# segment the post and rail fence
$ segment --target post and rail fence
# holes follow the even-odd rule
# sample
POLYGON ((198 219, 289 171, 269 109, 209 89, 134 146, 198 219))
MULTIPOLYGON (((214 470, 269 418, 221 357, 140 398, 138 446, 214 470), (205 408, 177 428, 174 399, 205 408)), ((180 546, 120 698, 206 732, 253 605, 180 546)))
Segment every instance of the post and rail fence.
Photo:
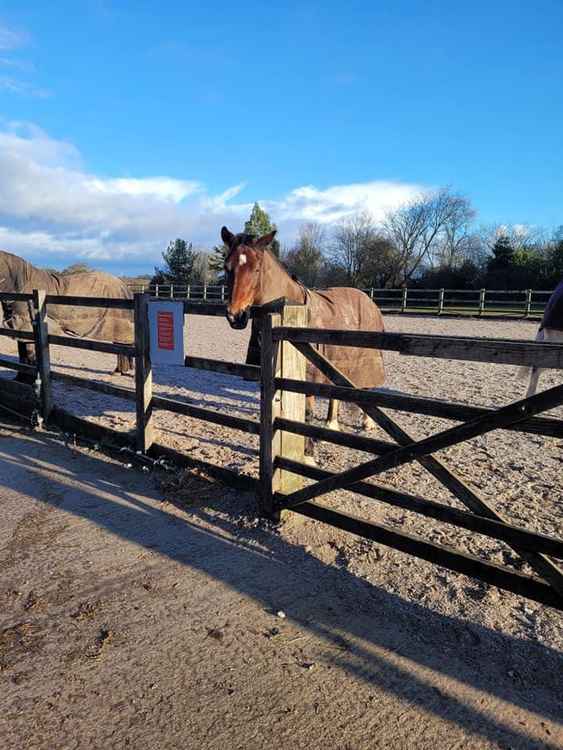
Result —
MULTIPOLYGON (((43 420, 69 432, 128 448, 140 454, 201 470, 230 485, 257 492, 261 514, 276 519, 289 512, 320 521, 551 606, 563 610, 563 540, 510 523, 475 489, 434 453, 497 429, 563 438, 563 419, 542 414, 563 403, 563 384, 496 409, 417 396, 359 389, 324 357, 318 347, 324 344, 376 348, 408 355, 514 365, 534 365, 563 370, 563 345, 501 339, 314 329, 306 327, 305 307, 280 300, 251 312, 261 320, 261 363, 259 367, 186 355, 184 366, 230 374, 260 382, 260 419, 237 416, 154 393, 149 345, 148 294, 138 293, 133 300, 54 296, 35 289, 32 294, 0 293, 0 301, 27 301, 32 322, 32 331, 18 331, 0 326, 0 335, 34 344, 36 366, 1 356, 0 365, 34 379, 33 387, 0 378, 0 408, 18 415, 25 389, 43 420), (340 489, 504 542, 534 570, 534 576, 393 528, 318 503, 318 498, 340 489), (258 478, 207 462, 159 443, 153 415, 162 409, 259 437, 258 478), (50 304, 129 309, 134 317, 134 343, 119 344, 48 334, 48 308, 50 304), (136 427, 133 436, 75 416, 56 405, 51 384, 56 381, 122 398, 135 403, 136 427), (52 365, 50 351, 52 344, 135 357, 135 389, 85 379, 57 371, 52 365), (305 399, 308 394, 355 403, 382 428, 389 438, 384 440, 317 426, 305 420, 305 399), (459 509, 369 480, 379 473, 416 460, 456 497, 465 509, 459 509), (305 438, 319 439, 369 454, 370 459, 338 473, 306 463, 304 453, 305 438), (458 424, 421 440, 411 437, 389 413, 389 409, 450 419, 458 424), (305 379, 308 362, 321 370, 328 383, 313 383, 305 379)), ((223 303, 184 300, 184 314, 225 315, 223 303)))
MULTIPOLYGON (((393 314, 398 313, 455 316, 461 315, 502 318, 502 317, 540 319, 552 291, 527 289, 521 290, 469 289, 436 289, 406 288, 386 289, 372 287, 361 289, 379 306, 383 313, 393 314)), ((166 284, 147 285, 131 284, 130 289, 134 292, 143 292, 159 298, 186 299, 191 301, 223 303, 228 299, 227 287, 223 285, 212 285, 194 284, 190 285, 166 284)))

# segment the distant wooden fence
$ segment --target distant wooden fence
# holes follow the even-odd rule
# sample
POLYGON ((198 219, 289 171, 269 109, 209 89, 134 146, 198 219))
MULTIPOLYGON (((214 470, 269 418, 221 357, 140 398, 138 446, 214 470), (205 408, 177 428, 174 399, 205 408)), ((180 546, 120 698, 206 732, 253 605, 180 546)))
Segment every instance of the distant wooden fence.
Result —
MULTIPOLYGON (((466 290, 441 288, 435 289, 402 288, 397 289, 366 288, 362 290, 372 298, 384 313, 400 313, 436 315, 468 315, 472 316, 541 318, 546 304, 552 292, 544 290, 508 290, 482 289, 466 290)), ((131 289, 136 292, 148 292, 155 297, 186 299, 194 301, 225 302, 228 296, 227 288, 223 285, 187 285, 162 284, 149 286, 131 285, 131 289)))
MULTIPOLYGON (((199 468, 230 485, 257 490, 262 514, 275 519, 285 512, 296 512, 559 609, 563 610, 563 572, 555 560, 563 560, 563 540, 508 523, 483 497, 434 454, 443 449, 499 428, 563 438, 563 420, 540 415, 563 403, 563 384, 497 409, 474 406, 414 396, 359 389, 315 348, 326 343, 396 351, 406 355, 563 369, 563 345, 497 339, 306 329, 305 307, 284 305, 283 299, 251 312, 261 318, 261 367, 197 357, 186 356, 186 366, 260 380, 260 421, 153 394, 148 328, 148 294, 136 294, 134 300, 107 300, 100 298, 55 297, 36 290, 31 295, 0 293, 0 300, 28 301, 33 322, 33 333, 0 328, 0 335, 35 343, 37 368, 3 357, 0 366, 34 376, 35 388, 26 387, 42 417, 66 430, 128 447, 153 457, 171 459, 180 465, 199 468), (515 550, 538 575, 529 575, 458 550, 317 503, 319 497, 341 489, 502 541, 515 550), (259 480, 158 444, 153 417, 158 408, 259 436, 259 480), (130 309, 134 315, 135 341, 131 346, 49 334, 45 313, 50 303, 130 309), (52 382, 57 380, 135 402, 136 415, 135 438, 70 414, 53 403, 52 382), (136 357, 135 390, 87 380, 51 370, 50 345, 68 346, 136 357), (358 404, 390 436, 388 441, 316 426, 305 421, 305 398, 309 394, 358 404), (366 480, 379 473, 417 460, 468 509, 462 510, 366 480), (376 456, 339 474, 305 463, 304 440, 308 437, 363 451, 376 456), (421 440, 413 439, 383 408, 455 420, 461 423, 421 440), (331 385, 307 382, 304 375, 309 361, 325 374, 331 385)), ((16 414, 22 407, 22 385, 0 379, 0 406, 16 414)), ((224 315, 224 304, 184 301, 185 314, 224 315)))

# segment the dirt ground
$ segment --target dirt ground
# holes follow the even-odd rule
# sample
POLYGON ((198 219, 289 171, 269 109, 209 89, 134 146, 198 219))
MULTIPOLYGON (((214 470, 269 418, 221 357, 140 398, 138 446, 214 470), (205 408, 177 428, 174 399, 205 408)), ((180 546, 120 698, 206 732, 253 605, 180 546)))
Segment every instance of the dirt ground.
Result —
MULTIPOLYGON (((563 746, 563 619, 560 613, 312 521, 275 529, 257 521, 253 497, 192 476, 157 476, 132 469, 92 450, 67 448, 56 433, 32 433, 3 424, 0 428, 0 708, 0 735, 6 748, 259 748, 272 746, 303 748, 554 748, 563 746)), ((548 533, 561 534, 563 470, 561 440, 499 432, 444 452, 446 461, 512 521, 548 533)), ((525 387, 511 367, 411 358, 385 353, 389 389, 493 406, 516 399, 525 387)), ((215 462, 252 473, 257 469, 252 438, 160 411, 157 416, 160 441, 215 462)), ((217 374, 177 368, 155 370, 156 391, 257 419, 257 386, 217 374)), ((518 564, 515 556, 499 543, 342 492, 327 501, 342 508, 506 564, 518 564)), ((519 322, 440 320, 387 317, 387 329, 532 339, 535 326, 519 322)), ((231 332, 222 320, 189 317, 186 335, 189 354, 241 360, 247 335, 231 332)), ((131 405, 92 392, 56 385, 56 401, 72 411, 122 430, 132 426, 131 405)), ((53 348, 53 367, 86 377, 111 380, 112 358, 84 351, 53 348)), ((382 474, 383 483, 456 505, 438 483, 416 466, 382 474)), ((332 469, 351 465, 366 455, 321 443, 316 447, 317 460, 332 469)), ((452 423, 397 413, 400 423, 419 437, 452 423)), ((351 408, 343 413, 346 429, 356 429, 358 416, 351 408)), ((557 372, 544 375, 542 388, 557 382, 557 372)), ((14 353, 13 342, 1 341, 4 352, 14 353)))

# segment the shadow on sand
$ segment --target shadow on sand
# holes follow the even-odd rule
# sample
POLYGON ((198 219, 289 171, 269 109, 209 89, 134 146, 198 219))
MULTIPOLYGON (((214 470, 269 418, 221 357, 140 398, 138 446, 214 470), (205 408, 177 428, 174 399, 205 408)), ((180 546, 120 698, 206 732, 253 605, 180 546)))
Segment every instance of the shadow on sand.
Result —
POLYGON ((7 487, 20 491, 14 477, 28 471, 27 493, 44 503, 51 503, 118 536, 206 574, 267 607, 283 608, 290 618, 323 642, 335 645, 334 666, 432 714, 491 741, 526 747, 538 745, 529 736, 503 723, 503 716, 493 716, 451 695, 445 695, 425 680, 384 657, 384 651, 464 683, 475 689, 557 722, 562 716, 562 654, 541 644, 511 637, 455 617, 439 614, 355 577, 348 570, 323 563, 300 547, 291 545, 267 525, 245 529, 244 516, 255 518, 254 500, 250 495, 229 491, 231 499, 225 507, 225 500, 199 508, 181 506, 188 518, 172 517, 166 510, 141 501, 121 487, 131 483, 131 472, 116 466, 113 483, 104 478, 104 464, 92 454, 79 454, 74 462, 63 461, 63 446, 54 435, 14 435, 0 442, 0 482, 7 487), (41 463, 48 452, 49 462, 55 462, 64 481, 49 480, 49 493, 40 477, 41 463), (512 670, 524 670, 527 679, 519 686, 509 675, 512 670), (216 532, 205 530, 196 524, 202 520, 215 525, 216 532), (379 654, 357 644, 359 640, 375 647, 379 654), (344 650, 342 643, 348 635, 354 641, 344 650), (249 564, 258 574, 248 576, 249 564))

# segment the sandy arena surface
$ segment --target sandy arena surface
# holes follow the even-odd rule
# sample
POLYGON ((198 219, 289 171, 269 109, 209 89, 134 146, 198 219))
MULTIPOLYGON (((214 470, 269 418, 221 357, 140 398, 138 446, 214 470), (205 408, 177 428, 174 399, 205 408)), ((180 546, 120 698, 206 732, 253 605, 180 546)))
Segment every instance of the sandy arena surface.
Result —
MULTIPOLYGON (((10 748, 259 748, 272 746, 304 748, 552 748, 563 746, 563 617, 553 610, 312 521, 290 523, 278 530, 256 521, 253 497, 194 477, 157 477, 139 473, 93 451, 64 449, 57 434, 0 429, 0 498, 4 511, 0 534, 0 732, 10 748)), ((513 523, 556 535, 562 534, 563 447, 561 440, 499 431, 442 452, 441 458, 513 523)), ((496 407, 522 396, 525 387, 513 367, 408 357, 386 352, 387 389, 496 407)), ((157 412, 158 441, 207 460, 255 475, 257 440, 241 433, 166 412, 157 412)), ((258 419, 258 386, 228 376, 181 368, 154 368, 155 392, 258 419)), ((341 491, 326 500, 332 505, 508 565, 520 562, 503 544, 341 491)), ((530 323, 386 316, 386 330, 526 339, 534 338, 536 326, 530 323)), ((222 319, 189 316, 186 331, 188 354, 243 361, 248 333, 233 332, 222 319)), ((93 392, 55 384, 55 402, 71 411, 123 431, 134 427, 132 404, 93 392)), ((52 369, 132 387, 131 379, 111 375, 113 356, 52 347, 52 369)), ((460 507, 424 469, 415 465, 382 474, 379 482, 460 507)), ((316 446, 317 462, 335 471, 368 459, 367 454, 321 443, 316 446)), ((395 412, 400 424, 418 438, 449 426, 452 422, 395 412)), ((344 409, 345 429, 359 429, 358 412, 344 409)), ((561 375, 548 371, 540 382, 541 389, 557 383, 561 375)), ((15 354, 15 343, 2 338, 0 352, 15 354)), ((318 403, 317 416, 325 414, 326 403, 318 403)))

